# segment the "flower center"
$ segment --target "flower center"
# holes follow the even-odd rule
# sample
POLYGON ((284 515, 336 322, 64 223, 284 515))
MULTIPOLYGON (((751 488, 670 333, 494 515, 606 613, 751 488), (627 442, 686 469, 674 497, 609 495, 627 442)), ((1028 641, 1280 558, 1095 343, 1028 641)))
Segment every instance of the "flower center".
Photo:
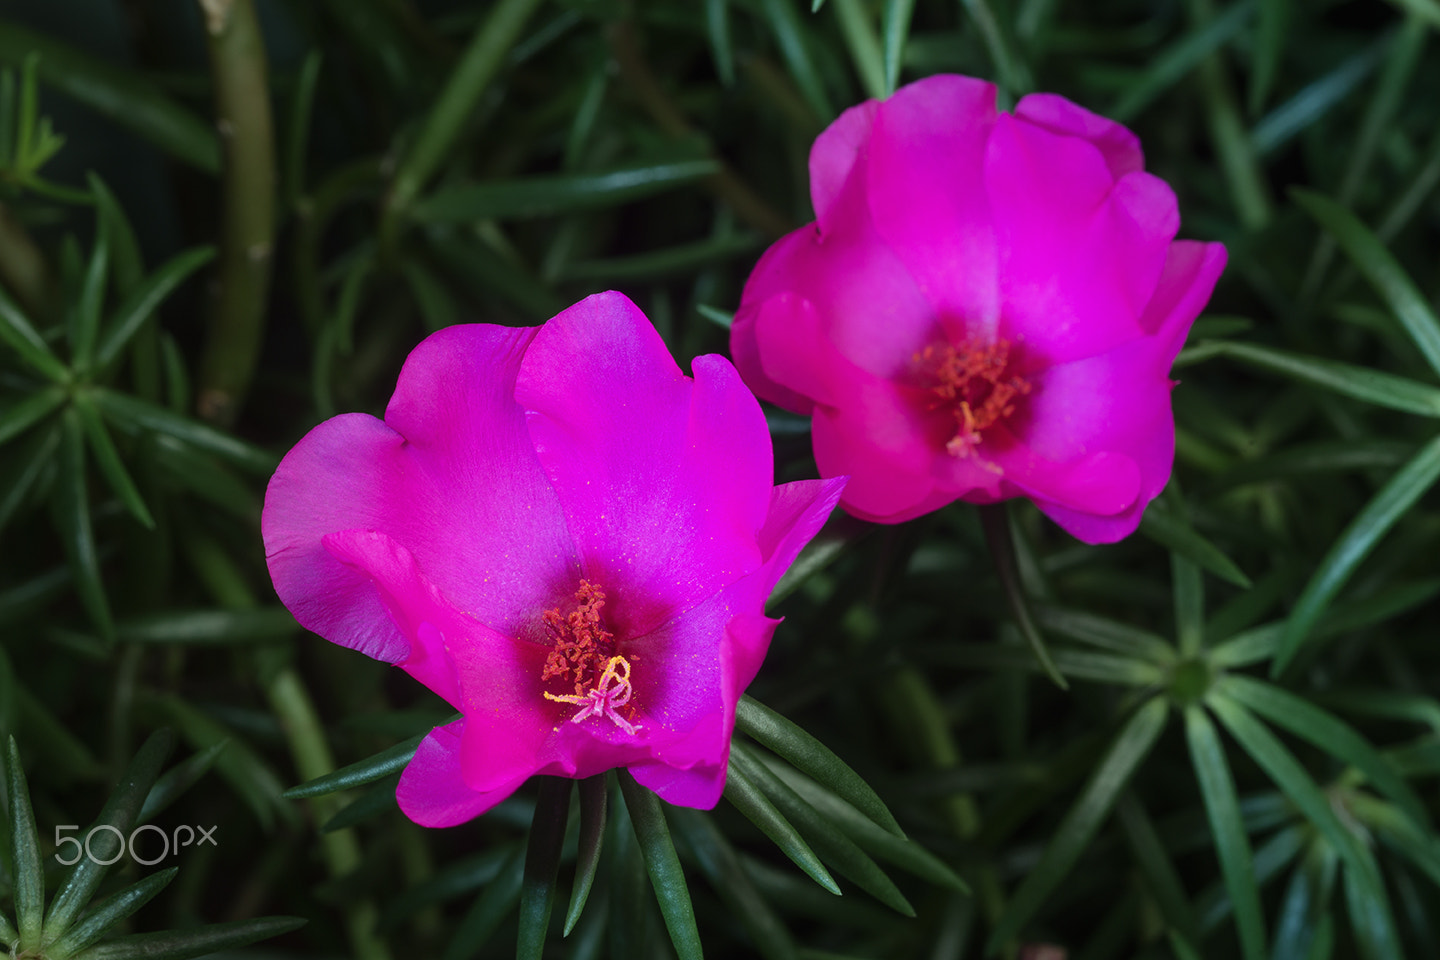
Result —
POLYGON ((605 593, 599 585, 582 579, 575 595, 576 609, 563 617, 557 608, 542 614, 542 621, 553 643, 542 672, 542 681, 573 682, 574 694, 542 692, 547 700, 572 704, 581 707, 571 719, 576 724, 594 716, 604 716, 632 736, 639 727, 618 713, 632 698, 631 665, 626 658, 617 654, 617 641, 604 625, 601 612, 605 604, 605 593))
POLYGON ((1004 339, 988 344, 968 342, 957 345, 949 343, 932 344, 915 354, 914 359, 923 386, 935 399, 934 407, 948 407, 955 419, 956 433, 945 443, 946 451, 957 457, 970 456, 981 441, 981 432, 1014 413, 1017 398, 1030 392, 1031 384, 1020 376, 1008 372, 1011 344, 1004 339))

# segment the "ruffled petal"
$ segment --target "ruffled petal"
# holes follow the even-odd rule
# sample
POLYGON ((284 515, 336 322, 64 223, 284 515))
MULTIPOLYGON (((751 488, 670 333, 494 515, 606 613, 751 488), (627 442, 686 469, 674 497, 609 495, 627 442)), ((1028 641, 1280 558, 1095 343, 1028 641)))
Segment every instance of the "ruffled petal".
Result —
POLYGON ((1090 542, 1113 542, 1131 534, 1138 525, 1146 505, 1163 490, 1170 476, 1174 452, 1174 428, 1170 394, 1173 384, 1167 375, 1192 323, 1206 303, 1225 265, 1226 253, 1221 244, 1180 241, 1172 245, 1157 293, 1145 316, 1146 325, 1156 330, 1154 335, 1101 356, 1058 366, 1043 374, 1033 394, 1026 442, 1043 455, 1061 459, 1099 448, 1122 452, 1137 463, 1141 481, 1135 502, 1126 510, 1107 518, 1074 511, 1072 503, 1039 503, 1042 509, 1075 537, 1090 542))
POLYGON ((954 499, 954 495, 937 495, 932 469, 936 446, 928 419, 905 389, 857 369, 850 370, 849 387, 839 407, 817 406, 812 420, 812 443, 818 470, 823 477, 847 476, 849 480, 841 496, 841 505, 854 516, 878 522, 899 522, 920 513, 954 499))
POLYGON ((767 249, 748 279, 732 324, 730 339, 731 359, 746 385, 760 398, 804 416, 811 415, 815 400, 812 396, 772 379, 765 373, 758 338, 761 314, 779 297, 798 298, 792 291, 794 274, 789 268, 797 251, 810 241, 815 229, 813 224, 785 236, 767 249))
POLYGON ((403 369, 385 423, 361 414, 342 415, 317 426, 286 455, 268 486, 262 523, 267 559, 278 595, 304 626, 330 640, 392 663, 408 658, 410 641, 390 617, 367 572, 341 561, 321 545, 325 535, 347 530, 378 531, 408 550, 417 566, 452 604, 491 627, 516 636, 533 627, 539 613, 573 591, 580 572, 558 502, 540 468, 513 393, 514 377, 534 329, 470 325, 447 328, 429 337, 412 352, 403 369))
POLYGON ((414 757, 402 773, 396 795, 400 808, 410 820, 422 826, 435 828, 455 826, 481 815, 505 799, 523 783, 523 778, 488 792, 473 791, 465 782, 461 772, 460 753, 465 721, 461 720, 433 730, 421 743, 414 757))
POLYGON ((693 382, 681 374, 662 341, 640 311, 621 294, 596 294, 547 322, 527 353, 516 386, 516 399, 525 407, 536 453, 559 497, 588 578, 603 585, 613 604, 607 608, 611 629, 619 636, 642 635, 760 565, 755 539, 768 508, 773 472, 770 435, 757 402, 729 363, 718 357, 696 358, 693 382))
POLYGON ((848 109, 819 135, 812 146, 809 158, 809 167, 812 203, 820 226, 825 230, 830 229, 830 219, 833 203, 849 180, 856 166, 857 159, 863 155, 870 137, 875 115, 880 105, 877 101, 869 100, 848 109))
POLYGON ((368 577, 391 622, 409 642, 409 653, 400 665, 416 679, 455 706, 460 706, 460 690, 454 667, 440 637, 446 634, 458 634, 472 625, 442 595, 420 570, 411 551, 377 531, 351 530, 328 534, 322 538, 323 547, 340 562, 368 577))
POLYGON ((1091 143, 1100 151, 1113 178, 1118 179, 1125 174, 1142 170, 1145 164, 1139 138, 1122 124, 1094 113, 1057 94, 1035 93, 1021 98, 1014 111, 1014 115, 1043 127, 1052 132, 1081 138, 1091 143))
POLYGON ((986 157, 985 182, 992 204, 999 241, 1004 308, 1000 334, 1021 345, 1026 371, 1098 354, 1145 334, 1140 318, 1157 285, 1169 244, 1179 226, 1174 192, 1161 180, 1143 172, 1130 173, 1115 182, 1099 149, 1084 139, 1061 135, 1006 115, 997 120, 986 157))
POLYGON ((466 632, 439 637, 454 663, 459 676, 466 723, 461 740, 460 759, 464 781, 474 791, 489 792, 538 772, 545 761, 545 748, 563 712, 568 716, 569 706, 545 699, 541 679, 549 648, 536 643, 514 640, 479 626, 466 632))
POLYGON ((954 326, 954 333, 982 337, 993 332, 1000 310, 997 249, 990 205, 982 188, 986 145, 996 119, 994 85, 967 77, 938 75, 905 86, 881 105, 874 119, 867 158, 868 202, 879 235, 910 271, 935 316, 954 326))

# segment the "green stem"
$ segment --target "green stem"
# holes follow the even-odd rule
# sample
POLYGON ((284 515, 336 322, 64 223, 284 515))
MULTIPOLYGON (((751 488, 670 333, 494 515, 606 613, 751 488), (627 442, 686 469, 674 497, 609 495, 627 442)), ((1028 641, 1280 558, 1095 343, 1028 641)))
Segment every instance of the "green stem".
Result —
POLYGON ((541 0, 500 0, 484 23, 479 27, 427 118, 415 142, 398 167, 385 210, 381 233, 385 246, 393 245, 398 227, 398 217, 404 214, 449 151, 474 107, 500 69, 524 25, 541 0))
POLYGON ((223 155, 221 247, 209 316, 208 337, 200 367, 199 416, 225 425, 234 422, 254 374, 262 339, 273 252, 276 181, 276 166, 265 51, 253 0, 198 0, 205 14, 215 88, 217 125, 221 135, 223 155))
MULTIPOLYGON (((332 772, 335 767, 321 721, 299 675, 290 666, 278 670, 267 688, 271 704, 282 725, 301 781, 307 781, 332 772)), ((372 901, 349 902, 346 908, 348 932, 356 956, 362 960, 388 960, 389 954, 384 942, 374 934, 378 913, 372 901)), ((332 877, 341 878, 354 872, 361 864, 360 848, 352 830, 338 830, 321 836, 326 862, 332 877)), ((309 802, 317 822, 324 823, 344 805, 338 795, 312 798, 309 802)))

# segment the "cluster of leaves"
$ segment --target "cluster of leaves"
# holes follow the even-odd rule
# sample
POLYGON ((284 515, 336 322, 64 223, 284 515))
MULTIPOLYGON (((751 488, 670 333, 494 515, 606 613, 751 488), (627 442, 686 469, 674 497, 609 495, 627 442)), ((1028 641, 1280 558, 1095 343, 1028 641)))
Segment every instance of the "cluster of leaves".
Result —
MULTIPOLYGON (((0 344, 0 726, 32 761, 28 792, 12 754, 7 825, 17 924, 0 935, 13 950, 121 957, 127 938, 79 946, 168 886, 147 915, 179 931, 209 914, 297 913, 312 921, 274 948, 359 956, 650 956, 878 957, 966 957, 1049 941, 1078 957, 1422 957, 1440 950, 1440 843, 1430 789, 1440 772, 1440 675, 1426 626, 1435 617, 1440 339, 1434 308, 1440 150, 1435 1, 1119 0, 1073 6, 1034 0, 680 0, 351 0, 206 3, 132 0, 133 50, 104 59, 42 23, 44 4, 20 2, 0 25, 0 344), (812 138, 846 106, 938 70, 994 78, 1007 100, 1050 89, 1132 125, 1181 201, 1185 235, 1226 241, 1232 264, 1178 366, 1176 480, 1126 544, 1095 548, 1068 541, 1031 509, 952 509, 885 530, 840 518, 807 550, 770 602, 787 619, 740 715, 727 801, 711 815, 664 807, 622 775, 579 783, 543 780, 468 826, 426 834, 395 810, 394 781, 418 739, 449 711, 372 663, 306 636, 271 598, 256 530, 263 479, 289 443, 333 411, 382 409, 402 357, 425 332, 456 322, 536 323, 590 292, 618 286, 643 306, 680 360, 725 349, 729 310, 764 243, 809 219, 805 159, 812 138), (112 821, 150 789, 126 764, 141 733, 170 725, 215 769, 177 802, 174 815, 224 824, 225 843, 123 887, 95 871, 43 878, 49 828, 119 777, 112 821)), ((806 422, 771 411, 780 478, 812 475, 806 422)))

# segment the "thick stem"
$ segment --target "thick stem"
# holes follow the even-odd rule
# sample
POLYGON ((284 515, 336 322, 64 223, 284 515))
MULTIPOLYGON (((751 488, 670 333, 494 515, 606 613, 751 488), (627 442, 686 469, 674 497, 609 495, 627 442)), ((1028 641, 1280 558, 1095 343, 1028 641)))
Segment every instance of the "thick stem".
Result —
POLYGON ((205 14, 216 99, 217 124, 223 149, 221 251, 212 288, 207 340, 201 363, 197 411, 202 418, 223 424, 233 423, 248 391, 258 359, 263 334, 272 258, 275 213, 276 165, 265 52, 253 0, 198 0, 205 14))

